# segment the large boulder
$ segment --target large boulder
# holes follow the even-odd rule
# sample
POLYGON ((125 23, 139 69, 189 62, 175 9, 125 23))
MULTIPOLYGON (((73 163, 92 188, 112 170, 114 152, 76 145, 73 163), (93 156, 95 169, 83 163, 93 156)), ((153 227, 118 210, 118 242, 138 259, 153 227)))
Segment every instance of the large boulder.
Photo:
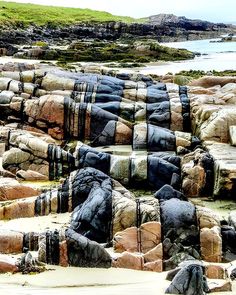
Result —
POLYGON ((23 171, 25 170, 20 170, 18 171, 17 171, 16 175, 17 179, 27 181, 44 181, 48 180, 48 178, 47 176, 35 171, 31 170, 23 171))
POLYGON ((163 258, 163 246, 161 242, 160 244, 159 244, 155 247, 144 254, 144 259, 146 263, 151 262, 153 262, 157 260, 162 260, 163 258))
POLYGON ((91 241, 85 237, 75 232, 71 229, 68 229, 65 234, 66 236, 67 245, 68 261, 69 265, 73 266, 88 267, 94 267, 107 268, 111 267, 111 258, 107 251, 99 244, 97 242, 91 241))
POLYGON ((10 257, 5 255, 0 255, 0 273, 5 273, 9 272, 10 273, 14 273, 19 271, 18 268, 15 263, 16 261, 10 257))
POLYGON ((167 184, 166 184, 157 191, 154 195, 154 197, 161 201, 169 200, 170 199, 175 198, 186 201, 187 199, 182 193, 176 190, 171 186, 167 184))
POLYGON ((169 266, 179 259, 178 258, 174 259, 175 255, 185 255, 193 257, 200 259, 199 248, 199 232, 197 220, 195 207, 192 203, 174 198, 166 201, 162 201, 160 206, 161 210, 162 230, 164 256, 167 260, 173 258, 173 263, 170 261, 165 264, 169 266))
MULTIPOLYGON (((118 191, 113 190, 112 194, 113 218, 112 223, 113 231, 113 235, 128 228, 136 226, 138 217, 137 203, 134 198, 126 197, 118 191)), ((145 198, 140 198, 140 214, 139 218, 140 218, 139 222, 140 224, 151 221, 160 221, 160 213, 159 204, 157 200, 145 198)))
POLYGON ((143 270, 146 271, 162 272, 163 270, 163 263, 161 259, 156 260, 151 262, 146 262, 144 265, 143 270))
POLYGON ((236 171, 235 167, 236 157, 235 147, 232 146, 226 143, 210 142, 206 142, 206 146, 212 156, 214 160, 214 189, 213 193, 216 198, 223 198, 221 199, 233 198, 235 193, 235 177, 236 171))
POLYGON ((71 220, 71 228, 88 238, 100 242, 106 242, 110 240, 112 230, 111 226, 112 216, 112 185, 111 178, 105 174, 93 168, 86 168, 78 171, 73 180, 72 187, 73 195, 72 200, 74 209, 71 220))
POLYGON ((142 224, 139 229, 135 227, 128 228, 122 232, 117 232, 114 237, 113 240, 113 246, 115 251, 118 252, 122 252, 126 251, 133 252, 138 252, 141 250, 143 254, 151 250, 161 243, 161 226, 159 222, 148 222, 142 224), (139 242, 137 241, 140 240, 139 242))
POLYGON ((48 95, 45 96, 41 96, 41 98, 36 100, 28 100, 25 105, 25 113, 28 117, 28 120, 31 125, 33 123, 40 128, 43 127, 49 129, 48 132, 54 125, 62 129, 57 135, 56 139, 62 139, 64 135, 63 133, 64 121, 64 96, 48 95))
POLYGON ((217 226, 215 226, 211 228, 205 228, 201 229, 200 234, 201 249, 201 253, 202 259, 203 259, 209 262, 221 262, 222 260, 222 241, 220 228, 217 226))
POLYGON ((15 254, 22 253, 23 247, 23 240, 24 236, 22 233, 8 230, 0 230, 0 242, 1 240, 0 247, 0 253, 7 254, 15 254))
POLYGON ((126 251, 112 261, 112 266, 118 268, 125 268, 137 270, 143 270, 144 265, 144 261, 143 256, 137 253, 131 253, 126 251))
POLYGON ((220 217, 214 212, 210 209, 206 208, 207 207, 196 206, 196 212, 199 225, 200 229, 205 228, 211 228, 215 226, 221 227, 220 226, 220 217))
POLYGON ((0 201, 14 200, 17 199, 30 197, 35 196, 39 194, 39 190, 38 190, 26 185, 24 185, 18 182, 18 181, 11 178, 0 178, 0 201))
POLYGON ((3 155, 3 160, 2 164, 5 169, 11 171, 9 172, 15 173, 19 170, 32 170, 48 177, 49 173, 49 165, 47 161, 46 162, 47 156, 47 152, 46 155, 46 159, 35 156, 29 152, 19 148, 11 148, 10 150, 6 151, 3 155))
POLYGON ((0 219, 3 220, 9 220, 19 218, 30 217, 34 217, 35 215, 35 203, 37 199, 36 197, 29 197, 25 199, 19 199, 12 202, 8 204, 8 203, 0 207, 0 219))
POLYGON ((197 148, 196 150, 183 156, 181 160, 182 179, 182 189, 184 194, 188 197, 192 197, 211 196, 213 191, 214 181, 214 161, 212 155, 200 148, 197 148))
MULTIPOLYGON (((229 226, 225 225, 221 227, 222 245, 222 246, 224 253, 225 254, 227 254, 229 252, 235 254, 236 254, 236 230, 231 226, 229 226)), ((235 256, 233 254, 233 261, 235 256)))
POLYGON ((236 119, 235 110, 236 110, 235 106, 232 106, 228 109, 226 108, 213 112, 207 120, 202 123, 199 129, 199 138, 204 141, 211 141, 222 142, 226 143, 230 141, 229 132, 229 126, 234 125, 236 125, 236 119))
POLYGON ((193 263, 182 268, 175 276, 173 280, 170 285, 165 292, 167 294, 176 294, 197 295, 204 295, 206 291, 208 294, 209 290, 204 273, 203 267, 198 264, 193 263))
POLYGON ((44 232, 39 235, 39 250, 38 254, 39 258, 39 261, 49 263, 47 264, 63 265, 67 266, 67 265, 83 267, 95 267, 106 268, 111 267, 111 258, 107 251, 104 248, 104 247, 96 242, 92 241, 70 229, 65 229, 67 230, 57 231, 58 230, 44 232))
POLYGON ((200 78, 191 82, 189 85, 190 86, 198 86, 206 88, 212 87, 216 85, 218 85, 223 86, 229 83, 236 83, 236 78, 234 77, 227 76, 227 77, 208 76, 207 76, 200 78))

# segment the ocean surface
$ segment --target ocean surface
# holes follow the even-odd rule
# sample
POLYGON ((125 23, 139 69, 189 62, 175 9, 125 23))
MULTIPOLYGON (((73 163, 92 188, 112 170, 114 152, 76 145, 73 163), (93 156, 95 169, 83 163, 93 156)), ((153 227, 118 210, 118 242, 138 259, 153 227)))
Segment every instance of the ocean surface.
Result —
POLYGON ((225 53, 231 53, 236 52, 236 42, 214 42, 220 40, 219 38, 217 39, 198 40, 194 41, 177 42, 163 43, 162 45, 175 48, 182 48, 187 49, 194 52, 198 52, 202 54, 206 54, 225 53))
POLYGON ((210 40, 205 40, 189 41, 181 42, 163 43, 163 45, 176 48, 184 48, 194 52, 197 52, 201 54, 200 56, 196 56, 193 60, 170 62, 161 62, 153 63, 144 68, 140 69, 142 74, 151 74, 163 75, 169 73, 177 73, 183 70, 201 70, 206 71, 215 70, 219 71, 230 70, 236 70, 236 42, 223 42, 219 43, 215 42, 210 42, 212 41, 221 40, 219 39, 208 39, 210 40))

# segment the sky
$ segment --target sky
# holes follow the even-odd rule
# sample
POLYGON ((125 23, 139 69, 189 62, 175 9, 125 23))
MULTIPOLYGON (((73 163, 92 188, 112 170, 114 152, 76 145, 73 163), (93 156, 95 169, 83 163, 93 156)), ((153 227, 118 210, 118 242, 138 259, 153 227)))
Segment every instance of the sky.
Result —
POLYGON ((186 16, 187 18, 207 20, 214 22, 236 22, 236 0, 77 0, 79 1, 73 0, 9 0, 12 2, 19 2, 41 4, 48 5, 63 6, 85 8, 106 11, 116 15, 123 15, 135 17, 135 18, 144 17, 161 13, 171 13, 180 16, 186 16))

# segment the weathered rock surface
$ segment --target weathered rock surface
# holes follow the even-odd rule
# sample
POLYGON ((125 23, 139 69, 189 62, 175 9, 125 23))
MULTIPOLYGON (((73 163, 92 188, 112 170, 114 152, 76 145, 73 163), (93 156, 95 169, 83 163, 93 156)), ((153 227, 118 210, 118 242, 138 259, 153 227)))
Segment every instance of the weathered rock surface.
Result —
POLYGON ((109 175, 123 184, 127 185, 128 183, 132 185, 134 183, 136 188, 145 184, 154 188, 157 189, 161 188, 164 184, 169 184, 178 189, 180 186, 180 157, 173 155, 173 156, 166 152, 162 152, 144 157, 138 155, 132 158, 128 156, 112 155, 102 152, 83 144, 78 143, 75 154, 76 161, 79 168, 86 167, 93 167, 100 170, 109 175), (140 160, 142 164, 140 166, 140 160))
MULTIPOLYGON (((189 255, 198 259, 200 257, 199 252, 199 234, 197 221, 195 207, 189 202, 180 200, 176 198, 161 202, 161 215, 163 235, 163 243, 164 257, 168 258, 172 258, 176 255, 181 254, 185 254, 189 255)), ((175 260, 178 261, 178 258, 175 260)))
POLYGON ((142 251, 142 253, 147 253, 158 245, 160 244, 161 238, 161 227, 160 223, 156 222, 147 222, 149 223, 144 223, 141 225, 139 229, 136 227, 132 227, 127 229, 122 232, 118 232, 114 235, 113 242, 114 250, 117 252, 122 252, 126 251, 131 252, 137 252, 142 251), (137 241, 140 240, 140 242, 137 241))
POLYGON ((144 259, 146 263, 151 262, 158 260, 162 260, 163 258, 163 246, 161 242, 160 244, 159 244, 155 247, 149 251, 144 254, 144 259))
POLYGON ((9 272, 10 273, 16 273, 18 270, 18 268, 15 263, 16 261, 13 259, 5 255, 0 255, 0 273, 5 273, 9 272))
MULTIPOLYGON (((138 216, 137 204, 134 198, 125 197, 125 196, 114 190, 112 194, 113 214, 113 237, 117 233, 127 228, 134 227, 137 223, 137 214, 138 216)), ((156 200, 152 200, 144 198, 142 200, 140 197, 140 223, 143 223, 151 221, 160 221, 160 211, 159 204, 156 200)))
POLYGON ((223 266, 217 265, 206 265, 205 269, 206 275, 207 278, 212 279, 225 279, 226 277, 226 270, 223 266))
POLYGON ((23 247, 23 234, 18 232, 4 230, 0 230, 0 242, 1 240, 0 247, 0 253, 8 254, 11 253, 16 253, 14 254, 22 253, 23 247))
POLYGON ((90 240, 71 229, 66 229, 64 236, 62 237, 60 232, 56 231, 53 232, 49 231, 42 233, 39 237, 39 261, 45 262, 51 264, 59 264, 83 267, 97 267, 106 268, 111 266, 111 258, 107 251, 98 243, 90 240), (64 238, 66 242, 66 247, 65 249, 65 243, 62 250, 63 240, 64 238))
POLYGON ((222 258, 222 240, 219 226, 215 226, 210 229, 209 228, 205 228, 201 229, 200 233, 201 251, 202 258, 207 261, 212 262, 221 262, 222 258))
MULTIPOLYGON (((18 179, 29 180, 44 179, 58 179, 68 176, 56 189, 46 191, 35 197, 24 199, 25 195, 18 188, 15 194, 7 187, 10 201, 2 203, 0 209, 0 219, 41 216, 59 213, 72 212, 70 224, 63 234, 58 230, 41 233, 23 233, 7 232, 2 235, 2 252, 21 252, 26 249, 39 251, 40 260, 52 264, 92 267, 124 267, 143 270, 160 271, 175 268, 181 261, 203 259, 213 262, 220 262, 222 258, 236 253, 235 243, 236 237, 234 216, 231 212, 228 225, 222 225, 219 217, 210 210, 188 203, 188 197, 233 196, 235 191, 235 148, 232 144, 234 140, 234 115, 236 87, 234 83, 224 85, 217 79, 206 82, 211 84, 210 89, 196 86, 182 87, 170 83, 166 85, 145 77, 121 75, 122 79, 100 74, 84 74, 53 70, 46 72, 40 71, 4 72, 0 80, 0 109, 3 116, 0 131, 1 150, 6 150, 3 154, 3 167, 15 174, 18 179), (118 182, 137 188, 158 190, 154 195, 148 197, 140 191, 138 199, 118 182), (117 256, 113 261, 102 244, 109 246, 112 240, 117 256), (121 154, 117 153, 118 147, 113 148, 114 143, 123 145, 121 154), (13 194, 21 199, 12 202, 13 194), (78 139, 85 141, 88 145, 78 142, 78 139), (231 129, 231 146, 229 132, 231 129), (133 145, 127 149, 126 144, 133 145), (200 136, 201 142, 195 135, 200 136)), ((200 269, 189 267, 189 271, 191 286, 185 286, 188 294, 194 294, 194 284, 200 284, 202 274, 200 269)), ((208 266, 208 277, 223 277, 222 268, 208 266)), ((17 184, 16 180, 3 178, 2 181, 17 184)))
POLYGON ((97 243, 93 241, 91 241, 85 237, 77 233, 70 229, 66 230, 66 236, 68 256, 68 261, 69 265, 73 266, 90 267, 95 267, 106 268, 111 267, 111 257, 103 247, 97 243))
POLYGON ((197 264, 190 264, 190 265, 183 267, 175 276, 171 284, 164 293, 171 294, 181 294, 198 295, 202 295, 209 292, 209 289, 203 271, 203 267, 197 264))
POLYGON ((182 175, 183 179, 182 184, 183 193, 188 197, 208 196, 212 194, 213 187, 214 185, 213 181, 214 181, 213 177, 214 173, 214 163, 213 158, 211 154, 206 152, 202 149, 197 149, 193 152, 184 155, 181 161, 182 167, 182 175))
POLYGON ((229 83, 236 83, 236 78, 234 77, 218 77, 206 76, 208 77, 199 78, 199 79, 194 81, 190 83, 190 86, 199 86, 207 88, 217 85, 223 86, 229 83))
MULTIPOLYGON (((234 227, 226 225, 225 225, 221 227, 222 243, 222 247, 225 254, 229 253, 234 254, 236 254, 236 249, 235 245, 236 239, 236 232, 234 228, 234 227)), ((231 256, 229 260, 234 260, 234 255, 232 255, 233 259, 231 259, 231 256)))
POLYGON ((20 180, 31 181, 44 181, 48 180, 48 178, 47 176, 35 171, 31 170, 23 171, 25 170, 18 170, 16 174, 16 178, 20 180))
POLYGON ((128 252, 124 251, 119 257, 112 261, 112 265, 113 267, 122 268, 127 268, 137 270, 142 270, 144 266, 144 260, 142 256, 143 255, 128 252))
POLYGON ((214 212, 212 210, 205 207, 196 206, 196 211, 198 222, 200 229, 205 228, 211 228, 215 226, 221 227, 220 226, 220 216, 219 216, 214 212))
POLYGON ((78 173, 76 175, 73 182, 74 189, 73 194, 77 198, 72 199, 74 211, 72 216, 71 223, 71 227, 77 232, 85 236, 90 239, 95 240, 99 242, 106 242, 110 238, 111 232, 112 210, 112 185, 111 180, 108 176, 101 172, 92 168, 86 168, 88 169, 83 169, 78 173))
POLYGON ((230 198, 234 195, 235 187, 235 172, 236 174, 235 168, 236 156, 234 147, 229 145, 230 144, 211 142, 206 142, 206 146, 209 151, 209 153, 213 156, 214 160, 214 172, 215 176, 214 183, 214 189, 213 194, 218 198, 230 198))
POLYGON ((209 283, 210 292, 228 292, 232 291, 232 283, 229 281, 222 281, 221 279, 221 281, 209 283))
POLYGON ((145 263, 143 269, 144 271, 148 271, 161 272, 163 271, 163 265, 162 260, 155 260, 157 261, 149 262, 145 263))
POLYGON ((0 201, 14 200, 17 199, 30 197, 35 196, 39 194, 39 190, 31 188, 31 187, 21 184, 18 181, 11 178, 0 178, 0 201))
POLYGON ((182 193, 174 189, 173 188, 172 186, 168 185, 164 185, 162 188, 157 191, 154 195, 156 199, 163 201, 168 200, 174 198, 180 199, 181 200, 186 201, 187 199, 182 193))
POLYGON ((33 198, 21 199, 15 200, 14 202, 4 205, 0 207, 0 219, 3 220, 8 220, 18 218, 30 217, 34 217, 35 215, 35 205, 36 197, 31 197, 33 198))
POLYGON ((235 231, 236 229, 236 211, 234 210, 232 210, 229 214, 228 221, 229 219, 229 224, 234 227, 235 231))

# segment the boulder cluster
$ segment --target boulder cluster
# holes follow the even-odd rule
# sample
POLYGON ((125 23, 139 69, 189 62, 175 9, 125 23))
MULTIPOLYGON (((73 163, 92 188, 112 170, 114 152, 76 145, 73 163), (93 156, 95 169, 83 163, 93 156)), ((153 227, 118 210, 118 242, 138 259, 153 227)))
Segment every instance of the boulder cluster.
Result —
POLYGON ((186 87, 155 81, 145 76, 122 75, 118 78, 107 75, 87 73, 75 73, 58 70, 19 70, 14 68, 10 71, 3 71, 0 80, 0 107, 1 115, 0 138, 2 154, 2 164, 0 184, 0 219, 5 220, 71 212, 71 218, 67 227, 41 232, 21 232, 0 230, 0 252, 5 254, 38 251, 38 260, 43 263, 89 267, 119 267, 157 271, 175 269, 182 261, 191 260, 195 266, 190 266, 184 271, 202 280, 203 274, 202 266, 196 266, 197 261, 218 262, 234 260, 236 252, 236 214, 232 210, 228 221, 222 221, 218 215, 207 208, 194 205, 191 198, 202 197, 233 198, 235 190, 235 135, 236 117, 234 113, 236 97, 236 85, 232 78, 219 78, 209 77, 196 81, 194 85, 186 87), (23 180, 61 180, 57 188, 41 192, 24 184, 23 180), (151 195, 137 198, 126 188, 145 189, 153 191, 151 195))

